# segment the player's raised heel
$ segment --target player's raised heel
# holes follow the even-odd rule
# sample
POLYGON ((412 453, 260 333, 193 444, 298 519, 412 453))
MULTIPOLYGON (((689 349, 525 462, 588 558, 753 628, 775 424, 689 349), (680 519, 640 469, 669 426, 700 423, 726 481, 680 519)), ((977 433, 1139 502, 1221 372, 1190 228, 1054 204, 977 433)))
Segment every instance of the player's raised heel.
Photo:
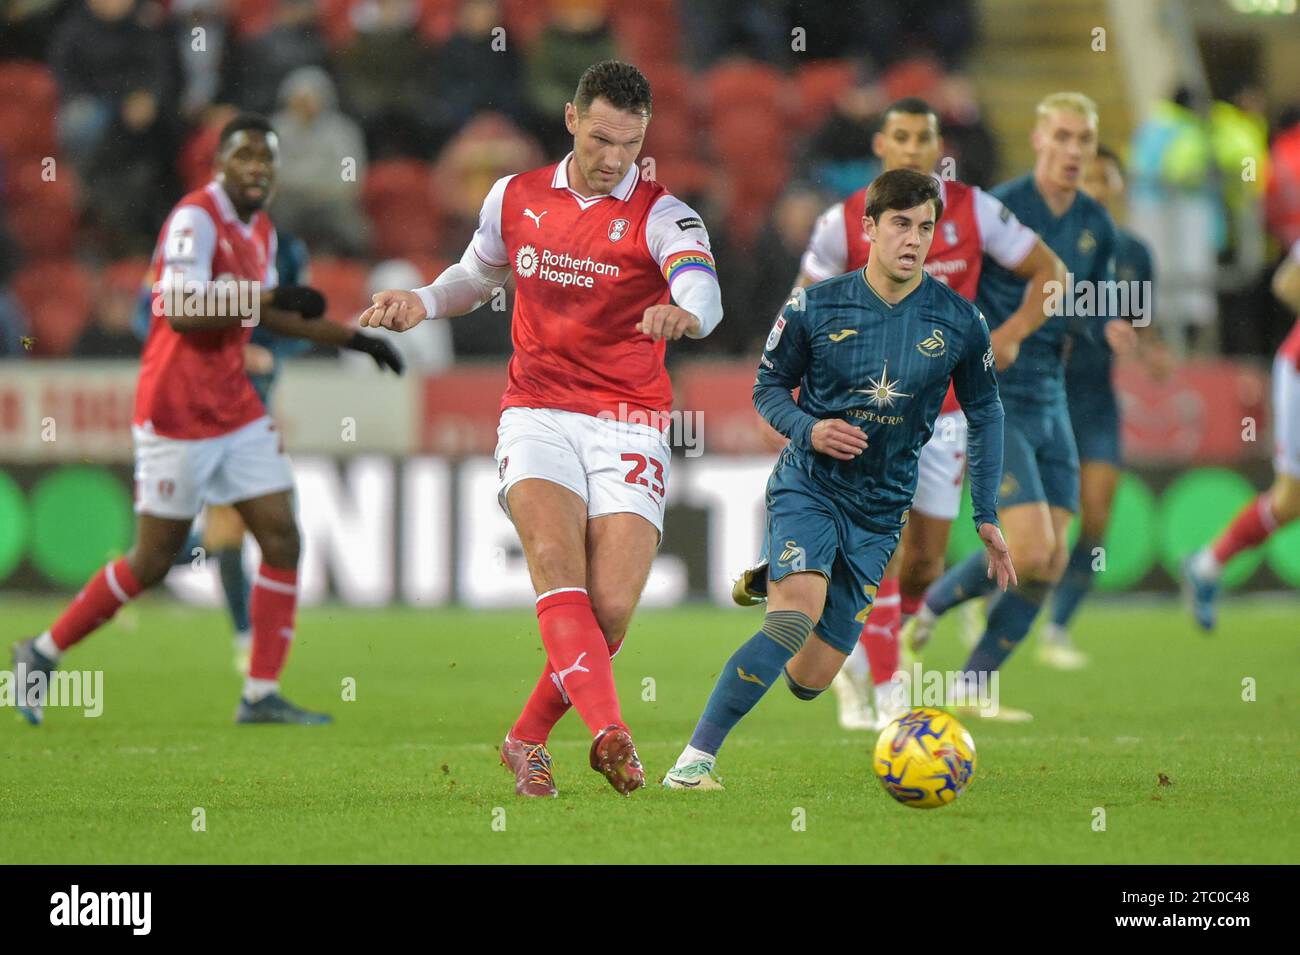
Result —
POLYGON ((30 725, 39 726, 43 721, 44 694, 49 684, 50 675, 57 665, 35 649, 33 637, 13 644, 11 648, 12 658, 12 673, 16 684, 15 709, 30 725), (30 688, 30 675, 41 672, 45 677, 42 688, 30 688))
POLYGON ((553 777, 552 758, 544 744, 536 744, 512 739, 508 734, 502 743, 500 754, 502 764, 515 773, 516 795, 527 797, 556 797, 558 793, 553 777))
POLYGON ((626 796, 645 785, 644 772, 630 734, 626 728, 611 724, 594 737, 590 753, 590 766, 605 776, 616 791, 626 796))
POLYGON ((735 603, 741 606, 752 606, 765 602, 767 598, 768 566, 765 562, 752 567, 745 569, 733 585, 732 596, 735 603))
POLYGON ((296 706, 277 693, 273 693, 255 702, 241 699, 235 718, 237 724, 276 724, 321 725, 332 723, 332 717, 327 714, 309 711, 296 706))

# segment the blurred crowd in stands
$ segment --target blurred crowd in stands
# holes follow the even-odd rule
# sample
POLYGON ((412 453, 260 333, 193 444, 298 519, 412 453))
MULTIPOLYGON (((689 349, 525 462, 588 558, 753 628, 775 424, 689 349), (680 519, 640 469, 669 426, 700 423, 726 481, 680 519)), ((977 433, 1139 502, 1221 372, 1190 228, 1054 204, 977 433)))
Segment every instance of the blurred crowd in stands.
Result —
MULTIPOLYGON (((728 318, 707 342, 687 345, 693 354, 752 355, 786 297, 817 214, 870 179, 878 167, 869 144, 883 106, 905 94, 926 97, 941 113, 946 148, 966 181, 989 187, 1003 171, 966 66, 981 31, 972 0, 34 0, 7 6, 0 43, 0 356, 137 355, 131 322, 158 229, 178 197, 208 181, 219 128, 240 109, 264 112, 278 129, 282 158, 271 214, 281 232, 302 240, 310 251, 309 280, 329 295, 331 320, 351 321, 374 290, 395 273, 428 282, 465 249, 486 192, 497 177, 559 159, 571 146, 561 115, 583 68, 614 56, 637 63, 653 83, 656 107, 642 155, 643 168, 700 211, 710 228, 728 318)), ((1185 267, 1188 322, 1214 323, 1217 312, 1195 296, 1215 258, 1242 251, 1243 206, 1281 235, 1300 230, 1300 122, 1277 131, 1271 168, 1227 199, 1229 151, 1213 137, 1192 148, 1177 137, 1196 105, 1172 102, 1157 117, 1175 130, 1143 129, 1134 145, 1134 198, 1189 199, 1163 226, 1185 267), (1214 248, 1182 260, 1187 223, 1207 214, 1197 192, 1220 208, 1214 248)), ((509 321, 489 311, 452 323, 450 346, 457 358, 496 357, 510 351, 509 321)), ((1256 275, 1275 252, 1257 246, 1256 275)), ((1262 118, 1250 134, 1268 144, 1262 118)), ((429 358, 429 370, 447 365, 445 354, 429 358)))

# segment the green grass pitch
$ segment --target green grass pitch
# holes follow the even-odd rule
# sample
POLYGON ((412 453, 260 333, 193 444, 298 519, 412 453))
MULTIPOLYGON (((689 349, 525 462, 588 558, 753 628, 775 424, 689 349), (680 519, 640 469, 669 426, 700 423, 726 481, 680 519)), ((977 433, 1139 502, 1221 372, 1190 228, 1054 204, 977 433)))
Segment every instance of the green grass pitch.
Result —
MULTIPOLYGON (((1089 669, 1071 674, 1044 669, 1028 643, 1007 667, 1001 700, 1036 714, 1028 726, 968 721, 980 759, 973 786, 953 805, 933 812, 908 809, 889 799, 870 772, 870 736, 838 730, 831 695, 803 704, 778 685, 732 736, 718 761, 726 793, 667 793, 656 784, 687 739, 722 662, 759 625, 759 612, 696 607, 639 613, 615 669, 625 712, 653 786, 624 800, 586 766, 588 739, 575 714, 568 715, 552 737, 560 799, 520 801, 495 749, 539 673, 544 658, 531 613, 318 608, 302 613, 284 686, 291 700, 335 714, 333 727, 237 727, 231 722, 239 691, 224 615, 149 597, 65 659, 71 669, 104 669, 104 713, 92 720, 73 710, 52 710, 39 730, 0 709, 0 854, 6 862, 39 863, 1241 863, 1294 862, 1300 855, 1296 805, 1299 677, 1295 601, 1229 603, 1217 637, 1201 637, 1174 604, 1098 602, 1086 607, 1076 626, 1077 641, 1094 657, 1089 669), (341 701, 345 678, 355 679, 356 701, 341 701), (1244 679, 1253 677, 1257 700, 1243 701, 1244 679), (204 810, 207 831, 194 831, 194 809, 204 810), (1095 831, 1096 808, 1105 809, 1105 831, 1095 831)), ((52 601, 7 601, 0 616, 11 639, 41 630, 60 606, 52 601)), ((926 665, 948 669, 962 661, 955 616, 941 626, 926 665)))

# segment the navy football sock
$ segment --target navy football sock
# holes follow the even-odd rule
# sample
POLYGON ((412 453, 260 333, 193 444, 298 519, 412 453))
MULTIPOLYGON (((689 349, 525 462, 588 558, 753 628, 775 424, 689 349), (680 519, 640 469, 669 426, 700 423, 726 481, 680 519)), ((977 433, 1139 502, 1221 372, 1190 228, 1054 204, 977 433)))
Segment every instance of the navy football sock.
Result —
POLYGON ((1100 542, 1095 539, 1081 535, 1073 548, 1064 575, 1054 590, 1051 612, 1052 622, 1063 628, 1067 626, 1082 601, 1092 588, 1094 573, 1092 569, 1093 552, 1100 542))
POLYGON ((228 548, 218 552, 217 557, 223 591, 234 628, 237 633, 244 633, 250 631, 249 605, 250 585, 243 566, 241 548, 228 548))
POLYGON ((961 603, 985 595, 994 589, 996 581, 988 579, 988 564, 986 551, 982 547, 967 558, 954 566, 929 588, 923 602, 937 617, 961 603))
POLYGON ((773 611, 767 613, 762 629, 737 650, 725 664, 690 741, 691 748, 716 755, 728 733, 756 704, 780 676, 785 665, 802 646, 813 626, 811 619, 799 611, 773 611))
POLYGON ((969 673, 991 672, 999 669, 1028 633, 1048 592, 1049 584, 1029 580, 998 594, 991 602, 985 631, 963 669, 969 673))
POLYGON ((181 566, 191 563, 195 557, 194 551, 198 549, 202 550, 202 535, 200 531, 192 529, 184 544, 173 558, 172 566, 181 566))

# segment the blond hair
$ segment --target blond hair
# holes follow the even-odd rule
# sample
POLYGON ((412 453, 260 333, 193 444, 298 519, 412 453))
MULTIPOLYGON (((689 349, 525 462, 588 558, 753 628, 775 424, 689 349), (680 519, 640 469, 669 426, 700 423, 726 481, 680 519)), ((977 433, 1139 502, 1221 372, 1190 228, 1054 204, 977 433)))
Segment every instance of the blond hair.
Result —
POLYGON ((1098 114, 1095 102, 1085 94, 1077 92, 1057 92, 1044 97, 1036 107, 1037 120, 1042 123, 1053 111, 1067 111, 1083 117, 1092 125, 1098 125, 1098 114))

